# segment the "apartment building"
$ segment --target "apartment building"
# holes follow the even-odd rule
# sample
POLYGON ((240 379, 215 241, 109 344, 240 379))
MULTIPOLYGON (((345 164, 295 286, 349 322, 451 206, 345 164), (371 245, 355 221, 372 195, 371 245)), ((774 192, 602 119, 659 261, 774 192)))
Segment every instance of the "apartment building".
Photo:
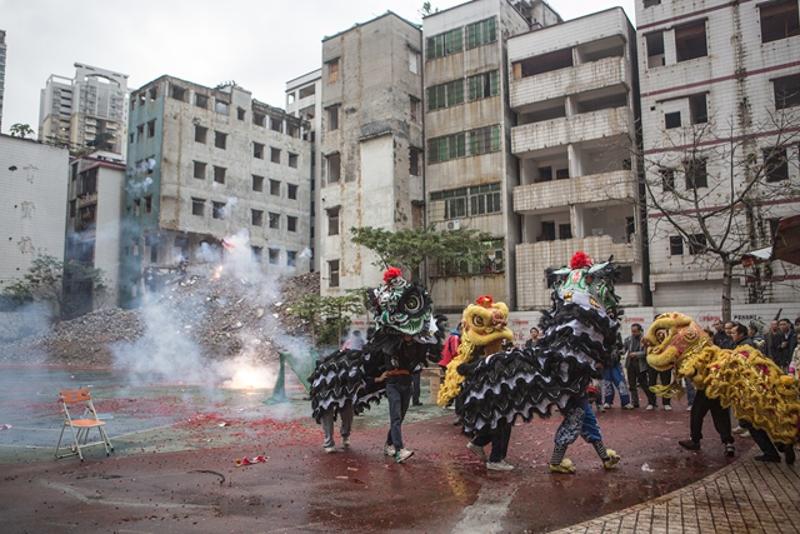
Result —
POLYGON ((479 294, 490 294, 514 307, 516 299, 514 250, 520 238, 518 219, 511 208, 512 190, 519 182, 519 166, 510 149, 510 132, 515 120, 508 103, 507 41, 511 36, 559 22, 561 18, 543 2, 510 2, 506 0, 475 0, 426 16, 423 22, 424 43, 425 137, 427 156, 425 163, 425 179, 427 223, 441 230, 474 229, 490 234, 492 251, 483 262, 472 264, 468 262, 427 266, 436 309, 457 312, 479 294))
POLYGON ((106 151, 124 155, 127 120, 127 81, 128 75, 75 62, 75 73, 73 79, 55 75, 50 76, 41 92, 39 122, 39 140, 47 143, 68 146, 72 152, 86 149, 106 151))
POLYGON ((351 242, 351 228, 369 226, 393 230, 423 226, 422 105, 422 49, 420 28, 391 12, 324 39, 322 43, 321 102, 321 133, 316 136, 320 143, 321 167, 317 208, 319 234, 316 249, 319 259, 322 295, 336 295, 348 290, 379 284, 382 270, 372 252, 351 242))
MULTIPOLYGON (((648 214, 653 302, 656 307, 699 305, 719 301, 725 271, 715 255, 708 253, 708 247, 721 244, 735 256, 770 243, 778 218, 800 212, 798 134, 800 127, 800 23, 797 0, 778 0, 767 2, 727 2, 723 0, 636 0, 644 162, 648 189, 648 214), (684 231, 679 231, 670 221, 675 221, 684 231), (732 200, 737 202, 734 210, 729 209, 732 200)), ((733 270, 732 305, 797 301, 800 297, 797 268, 776 261, 757 271, 733 270)))
POLYGON ((81 315, 104 305, 117 305, 120 267, 120 241, 126 170, 125 161, 117 154, 106 152, 96 152, 85 156, 74 158, 70 161, 69 180, 67 197, 68 205, 66 224, 65 260, 101 270, 104 288, 102 295, 95 294, 93 283, 82 280, 64 280, 65 308, 64 315, 68 317, 81 315))
POLYGON ((303 138, 307 124, 279 109, 255 100, 250 92, 230 82, 213 88, 167 76, 163 76, 132 92, 130 106, 131 127, 128 139, 128 155, 121 246, 122 265, 120 299, 126 305, 135 304, 145 290, 157 285, 157 274, 161 270, 174 268, 184 260, 204 260, 221 251, 222 239, 242 231, 248 231, 254 257, 264 265, 265 271, 277 274, 307 271, 310 254, 309 226, 311 143, 303 138))
POLYGON ((640 306, 644 303, 641 204, 637 175, 636 129, 639 115, 635 30, 621 8, 613 8, 512 37, 508 41, 510 107, 515 116, 509 152, 519 161, 519 184, 513 188, 513 213, 521 223, 519 243, 508 251, 516 258, 516 276, 508 281, 516 282, 517 308, 521 310, 539 309, 550 305, 550 291, 547 270, 565 265, 576 250, 584 250, 599 262, 612 256, 621 268, 621 279, 616 287, 624 306, 640 306))
POLYGON ((0 30, 0 128, 2 125, 3 108, 4 96, 6 61, 7 48, 5 38, 7 33, 3 30, 0 30))
POLYGON ((48 255, 60 260, 64 257, 69 155, 67 149, 47 145, 31 140, 0 134, 0 189, 3 193, 0 203, 0 227, 2 234, 0 241, 0 293, 15 280, 24 276, 37 256, 48 255))
POLYGON ((309 128, 305 133, 305 138, 312 143, 312 153, 310 169, 310 206, 309 211, 311 219, 309 224, 311 248, 311 271, 320 271, 319 257, 316 253, 319 248, 319 234, 316 230, 317 222, 323 214, 317 212, 320 206, 320 188, 321 168, 319 164, 322 159, 319 143, 317 137, 322 131, 321 68, 315 70, 288 81, 286 85, 286 112, 308 123, 309 128))

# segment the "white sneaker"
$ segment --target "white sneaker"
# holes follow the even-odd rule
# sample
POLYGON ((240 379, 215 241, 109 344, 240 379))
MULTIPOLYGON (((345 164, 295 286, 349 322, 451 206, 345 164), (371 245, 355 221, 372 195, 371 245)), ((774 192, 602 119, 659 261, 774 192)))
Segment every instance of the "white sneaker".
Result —
POLYGON ((395 459, 396 463, 402 463, 409 458, 413 456, 414 452, 410 450, 403 448, 396 452, 395 459))
POLYGON ((672 409, 671 405, 666 405, 663 407, 664 411, 671 411, 672 409))
POLYGON ((692 406, 690 404, 686 409, 687 412, 690 412, 692 410, 692 406))
POLYGON ((486 465, 487 470, 502 471, 511 471, 515 467, 503 461, 499 462, 487 462, 486 465))
POLYGON ((655 406, 651 404, 648 404, 646 408, 647 411, 651 411, 655 409, 655 406))
POLYGON ((732 429, 732 433, 739 434, 743 433, 745 430, 744 428, 738 425, 736 427, 732 429))
POLYGON ((623 409, 628 410, 633 410, 634 408, 633 404, 630 403, 624 406, 623 405, 623 409))
POLYGON ((396 452, 395 447, 392 445, 385 445, 384 450, 385 457, 386 456, 395 456, 396 452))
POLYGON ((602 405, 602 409, 605 410, 609 409, 612 407, 607 403, 606 403, 602 405))
POLYGON ((342 445, 343 449, 348 449, 350 446, 350 441, 349 437, 345 437, 347 438, 342 438, 342 445))
POLYGON ((483 448, 469 441, 466 446, 468 450, 469 450, 484 462, 488 461, 487 460, 486 454, 483 448))
POLYGON ((335 446, 331 446, 327 447, 324 447, 324 452, 328 454, 335 453, 336 451, 336 450, 335 446))

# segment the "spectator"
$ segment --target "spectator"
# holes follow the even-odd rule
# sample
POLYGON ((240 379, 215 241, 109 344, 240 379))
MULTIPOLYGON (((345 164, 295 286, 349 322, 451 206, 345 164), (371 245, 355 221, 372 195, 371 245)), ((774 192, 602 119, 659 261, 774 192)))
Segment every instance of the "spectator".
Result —
POLYGON ((777 347, 780 343, 780 332, 778 319, 770 322, 769 329, 765 337, 765 347, 764 354, 774 360, 774 355, 777 347))
POLYGON ((719 319, 713 323, 714 332, 712 336, 713 343, 718 347, 725 348, 729 345, 730 341, 724 327, 723 323, 719 319))
POLYGON ((530 336, 528 340, 526 340, 525 345, 525 349, 529 349, 538 344, 540 336, 540 332, 537 327, 532 327, 529 332, 530 336))
POLYGON ((800 380, 800 343, 795 348, 792 360, 789 366, 789 373, 799 380, 800 380))
MULTIPOLYGON (((659 379, 661 381, 661 385, 666 386, 670 385, 672 380, 672 371, 670 370, 660 372, 653 368, 648 366, 648 384, 654 387, 659 379)), ((671 399, 666 397, 662 398, 663 409, 666 411, 672 411, 671 403, 671 399)), ((657 408, 656 399, 653 399, 653 404, 649 404, 647 409, 650 410, 657 408)))
POLYGON ((622 407, 627 410, 635 408, 631 402, 630 394, 623 373, 620 358, 622 344, 618 336, 618 343, 610 362, 608 366, 603 368, 603 386, 604 402, 602 412, 608 409, 613 405, 614 397, 614 388, 618 390, 622 407))
POLYGON ((733 341, 733 331, 735 327, 736 323, 732 322, 733 321, 729 321, 724 324, 724 328, 727 338, 724 346, 720 345, 721 348, 730 349, 734 347, 735 345, 733 341))
POLYGON ((460 342, 460 338, 462 327, 462 323, 458 324, 457 328, 453 329, 446 340, 442 351, 441 358, 438 364, 444 371, 452 359, 456 357, 458 353, 458 349, 460 342))
POLYGON ((642 334, 643 330, 641 324, 635 323, 631 326, 631 336, 625 339, 623 349, 626 356, 626 361, 625 366, 633 408, 640 408, 640 401, 637 387, 641 388, 644 392, 648 402, 647 407, 648 411, 654 409, 656 401, 655 394, 649 390, 648 379, 648 366, 646 360, 646 352, 642 342, 642 334))
POLYGON ((791 359, 797 344, 797 340, 792 323, 788 319, 784 318, 779 321, 779 339, 773 359, 778 366, 787 371, 791 359))

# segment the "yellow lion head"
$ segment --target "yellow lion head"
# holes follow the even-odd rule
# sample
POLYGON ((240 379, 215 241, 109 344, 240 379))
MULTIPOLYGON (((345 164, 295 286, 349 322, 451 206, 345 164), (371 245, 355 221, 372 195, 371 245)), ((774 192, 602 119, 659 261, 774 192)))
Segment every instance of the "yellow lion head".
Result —
POLYGON ((507 327, 509 311, 507 305, 501 302, 493 302, 492 296, 483 296, 476 299, 476 304, 471 304, 463 311, 463 329, 462 336, 473 346, 485 346, 502 341, 504 339, 513 341, 513 332, 507 327))
POLYGON ((697 323, 690 317, 677 312, 670 312, 659 315, 652 324, 645 335, 644 340, 647 345, 647 361, 650 366, 659 371, 666 371, 678 366, 683 358, 692 352, 709 344, 709 337, 697 323))

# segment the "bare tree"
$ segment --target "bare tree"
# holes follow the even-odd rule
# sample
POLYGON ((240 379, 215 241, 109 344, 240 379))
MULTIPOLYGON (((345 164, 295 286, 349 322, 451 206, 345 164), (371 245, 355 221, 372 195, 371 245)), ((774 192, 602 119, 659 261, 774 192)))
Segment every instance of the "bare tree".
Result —
MULTIPOLYGON (((742 117, 731 117, 727 124, 722 125, 706 118, 691 127, 664 129, 662 137, 666 142, 665 148, 642 153, 644 186, 650 219, 649 236, 676 239, 675 246, 687 244, 695 265, 708 271, 722 270, 722 317, 728 321, 731 316, 732 286, 735 275, 745 253, 770 243, 779 213, 786 213, 786 206, 799 206, 800 181, 796 179, 799 160, 796 150, 800 139, 800 122, 798 114, 782 111, 769 113, 762 124, 753 124, 749 119, 743 124, 742 117)), ((748 297, 751 302, 764 299, 763 281, 771 275, 768 270, 754 274, 748 297)))

